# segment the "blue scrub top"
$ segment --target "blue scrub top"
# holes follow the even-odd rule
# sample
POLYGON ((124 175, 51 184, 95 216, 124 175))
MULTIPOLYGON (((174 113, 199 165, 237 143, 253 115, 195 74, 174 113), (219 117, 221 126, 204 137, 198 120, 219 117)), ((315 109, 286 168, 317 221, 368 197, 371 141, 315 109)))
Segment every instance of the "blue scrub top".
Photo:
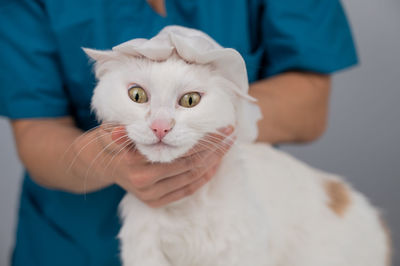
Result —
MULTIPOLYGON (((86 130, 96 125, 95 119, 90 112, 90 100, 95 83, 91 67, 81 47, 108 49, 117 44, 135 38, 149 38, 155 35, 166 25, 175 24, 196 28, 206 32, 223 46, 236 48, 245 59, 250 82, 290 70, 300 70, 324 73, 331 73, 355 64, 357 59, 348 24, 341 6, 338 0, 200 0, 196 1, 178 0, 166 0, 167 17, 163 18, 153 11, 144 0, 85 0, 0 0, 0 115, 13 119, 26 118, 73 116, 80 128, 86 130)), ((117 215, 117 206, 124 193, 121 188, 114 186, 83 196, 44 188, 38 185, 26 173, 21 196, 16 245, 12 259, 12 265, 64 266, 119 265, 117 233, 120 225, 117 215)))

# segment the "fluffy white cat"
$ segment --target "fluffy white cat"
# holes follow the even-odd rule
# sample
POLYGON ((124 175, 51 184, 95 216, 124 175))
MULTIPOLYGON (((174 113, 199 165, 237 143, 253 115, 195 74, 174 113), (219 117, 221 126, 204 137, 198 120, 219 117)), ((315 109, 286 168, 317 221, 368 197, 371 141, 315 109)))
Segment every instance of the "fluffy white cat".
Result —
POLYGON ((120 206, 123 223, 119 236, 121 243, 121 257, 124 266, 380 266, 389 265, 389 242, 378 213, 361 194, 355 191, 339 177, 312 168, 267 144, 254 143, 256 124, 259 114, 256 106, 247 94, 247 78, 243 60, 235 50, 221 48, 208 36, 198 31, 177 27, 168 27, 152 40, 138 39, 118 46, 111 51, 84 50, 96 63, 96 75, 99 81, 94 93, 92 105, 99 119, 106 122, 115 122, 125 125, 129 136, 140 152, 153 162, 169 162, 183 155, 207 134, 227 125, 235 125, 237 141, 226 155, 214 178, 206 185, 191 196, 167 206, 155 209, 148 207, 133 195, 127 193, 120 206), (162 146, 149 125, 156 119, 174 121, 173 126, 162 139, 162 146), (180 102, 185 95, 187 102, 180 102))

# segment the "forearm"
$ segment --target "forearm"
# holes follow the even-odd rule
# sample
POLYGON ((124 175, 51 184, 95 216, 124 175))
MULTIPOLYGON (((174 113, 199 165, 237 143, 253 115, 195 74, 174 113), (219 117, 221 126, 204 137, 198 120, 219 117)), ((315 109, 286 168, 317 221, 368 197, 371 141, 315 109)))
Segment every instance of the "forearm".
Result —
MULTIPOLYGON (((97 137, 95 131, 82 136, 83 132, 75 127, 71 118, 63 118, 61 119, 51 119, 17 120, 12 122, 19 155, 35 182, 48 188, 57 189, 75 193, 84 193, 97 190, 112 184, 111 178, 105 178, 96 163, 91 166, 94 158, 103 150, 100 144, 93 140, 97 137)), ((101 160, 108 159, 106 154, 102 154, 96 159, 101 160)))
MULTIPOLYGON (((98 137, 96 131, 86 134, 75 127, 72 119, 68 118, 59 119, 17 120, 12 123, 20 157, 26 167, 36 182, 46 187, 77 193, 83 193, 97 190, 112 184, 112 177, 104 171, 104 166, 112 160, 112 155, 103 151, 103 147, 94 139, 98 137)), ((325 127, 330 85, 330 80, 328 76, 304 73, 287 73, 252 84, 250 94, 257 99, 262 111, 263 118, 259 123, 259 141, 274 143, 311 141, 321 135, 325 127)), ((109 168, 115 167, 112 164, 109 168)))
POLYGON ((45 187, 75 193, 85 193, 95 191, 115 183, 150 206, 155 207, 162 206, 192 194, 213 177, 223 156, 229 149, 232 143, 224 140, 232 133, 233 129, 226 128, 220 132, 227 136, 220 134, 210 134, 204 137, 209 139, 206 144, 202 143, 197 145, 186 154, 170 163, 150 163, 143 155, 131 148, 132 144, 127 136, 123 126, 104 124, 99 128, 84 133, 75 127, 71 118, 63 118, 59 119, 29 119, 12 121, 12 125, 17 144, 19 156, 35 181, 45 187), (223 152, 216 152, 214 147, 219 146, 223 152))
POLYGON ((250 94, 257 99, 262 112, 263 118, 259 123, 259 132, 258 141, 271 143, 300 142, 312 141, 321 136, 325 129, 327 116, 330 90, 330 77, 327 75, 323 75, 311 73, 293 72, 289 72, 278 75, 274 77, 253 83, 250 87, 250 94))

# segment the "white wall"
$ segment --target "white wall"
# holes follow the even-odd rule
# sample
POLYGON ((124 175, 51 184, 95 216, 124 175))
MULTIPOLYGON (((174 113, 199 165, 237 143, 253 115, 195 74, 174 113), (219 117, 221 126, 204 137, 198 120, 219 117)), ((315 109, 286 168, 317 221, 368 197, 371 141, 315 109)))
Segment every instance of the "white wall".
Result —
POLYGON ((0 119, 0 266, 8 265, 8 260, 10 255, 11 247, 13 240, 16 220, 18 200, 22 171, 21 165, 18 161, 13 138, 12 139, 11 129, 7 121, 3 119, 0 119))
MULTIPOLYGON (((360 66, 348 72, 340 74, 335 77, 331 104, 330 125, 325 136, 311 145, 284 147, 289 152, 317 167, 347 176, 348 180, 353 183, 356 188, 364 192, 374 204, 381 207, 392 229, 396 245, 396 252, 400 247, 400 216, 399 212, 400 194, 400 110, 399 106, 400 96, 400 0, 344 0, 358 46, 361 62, 360 66)), ((14 232, 17 201, 21 171, 21 167, 17 159, 9 126, 5 120, 0 120, 0 265, 7 265, 7 260, 11 245, 14 232)), ((399 255, 394 265, 400 266, 399 255)))
POLYGON ((359 190, 368 196, 373 204, 380 207, 391 228, 395 244, 395 250, 396 259, 393 265, 400 266, 400 161, 400 0, 342 0, 344 4, 353 27, 353 33, 357 42, 360 61, 360 65, 351 71, 338 74, 334 79, 334 86, 331 103, 330 122, 327 133, 318 141, 309 146, 285 147, 284 149, 314 166, 343 175, 359 190))

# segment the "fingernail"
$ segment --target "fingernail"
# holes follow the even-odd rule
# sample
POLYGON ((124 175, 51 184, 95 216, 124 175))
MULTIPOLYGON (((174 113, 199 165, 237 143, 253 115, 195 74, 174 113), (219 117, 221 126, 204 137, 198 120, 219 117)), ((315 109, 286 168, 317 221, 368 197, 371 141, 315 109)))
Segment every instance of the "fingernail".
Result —
POLYGON ((234 130, 233 126, 229 125, 230 126, 221 129, 220 131, 226 135, 230 135, 233 131, 234 130))

